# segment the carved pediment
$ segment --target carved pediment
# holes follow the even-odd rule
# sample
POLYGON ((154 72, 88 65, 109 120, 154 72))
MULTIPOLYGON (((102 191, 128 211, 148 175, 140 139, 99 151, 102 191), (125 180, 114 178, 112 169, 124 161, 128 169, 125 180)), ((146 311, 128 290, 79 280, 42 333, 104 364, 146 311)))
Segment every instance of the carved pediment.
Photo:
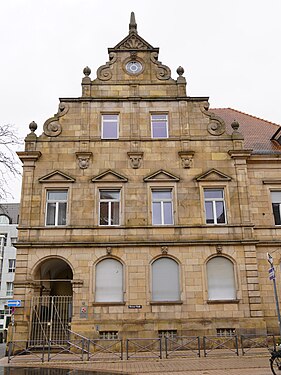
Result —
POLYGON ((160 170, 144 178, 144 182, 177 182, 180 180, 179 177, 176 176, 164 170, 160 170))
POLYGON ((135 32, 133 32, 127 36, 112 49, 113 50, 157 50, 142 38, 135 32))
POLYGON ((42 182, 46 183, 47 182, 71 182, 71 183, 75 182, 75 178, 72 177, 58 170, 56 170, 38 179, 38 181, 42 183, 42 182))
POLYGON ((215 169, 212 169, 200 175, 195 178, 198 181, 230 181, 232 178, 229 176, 215 169))
POLYGON ((91 182, 128 182, 128 178, 112 170, 108 170, 92 178, 91 182))

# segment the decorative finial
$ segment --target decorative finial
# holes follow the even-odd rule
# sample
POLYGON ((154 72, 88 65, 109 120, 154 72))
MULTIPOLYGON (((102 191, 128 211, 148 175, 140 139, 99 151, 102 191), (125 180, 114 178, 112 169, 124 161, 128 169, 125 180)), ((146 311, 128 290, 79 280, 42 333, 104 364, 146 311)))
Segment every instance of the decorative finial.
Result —
POLYGON ((184 71, 183 67, 179 66, 177 69, 177 72, 179 76, 182 76, 184 72, 184 71))
POLYGON ((240 125, 239 124, 236 120, 234 120, 231 125, 231 126, 233 129, 235 133, 237 133, 240 125))
POLYGON ((29 128, 32 133, 34 133, 35 132, 37 128, 37 124, 33 121, 29 124, 29 128))
POLYGON ((129 27, 129 33, 135 32, 136 34, 137 32, 137 24, 135 19, 135 15, 134 12, 131 12, 130 22, 129 27))
POLYGON ((83 70, 84 75, 87 77, 91 74, 91 70, 87 65, 83 70))

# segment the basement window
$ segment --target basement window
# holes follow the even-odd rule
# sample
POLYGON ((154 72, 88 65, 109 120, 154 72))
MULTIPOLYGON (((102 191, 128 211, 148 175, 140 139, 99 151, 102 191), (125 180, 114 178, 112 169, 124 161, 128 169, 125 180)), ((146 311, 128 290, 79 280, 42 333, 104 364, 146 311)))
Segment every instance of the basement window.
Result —
POLYGON ((161 338, 170 338, 172 339, 177 337, 177 330, 158 330, 158 337, 161 338))
POLYGON ((236 333, 235 328, 217 328, 217 337, 230 337, 235 336, 236 333))
POLYGON ((103 339, 107 340, 118 339, 118 331, 100 331, 99 334, 99 339, 103 339))

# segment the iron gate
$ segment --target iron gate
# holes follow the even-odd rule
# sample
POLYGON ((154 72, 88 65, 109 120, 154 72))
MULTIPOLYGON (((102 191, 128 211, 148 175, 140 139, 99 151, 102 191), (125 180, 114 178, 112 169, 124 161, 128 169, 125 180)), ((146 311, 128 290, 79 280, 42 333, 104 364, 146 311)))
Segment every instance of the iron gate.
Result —
POLYGON ((66 341, 69 337, 69 331, 72 314, 72 296, 38 296, 32 298, 31 307, 31 317, 29 339, 32 344, 38 343, 38 345, 50 341, 60 343, 66 341))

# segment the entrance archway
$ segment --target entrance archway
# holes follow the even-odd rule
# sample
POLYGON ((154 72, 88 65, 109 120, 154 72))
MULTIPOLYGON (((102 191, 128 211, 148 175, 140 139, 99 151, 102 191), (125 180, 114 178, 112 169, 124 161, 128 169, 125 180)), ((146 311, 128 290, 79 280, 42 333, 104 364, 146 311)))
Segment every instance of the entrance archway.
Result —
POLYGON ((37 295, 34 295, 32 299, 30 329, 29 338, 33 345, 40 345, 51 340, 53 344, 67 340, 69 336, 69 332, 72 314, 72 285, 73 273, 71 268, 67 262, 60 258, 50 258, 41 262, 37 267, 34 273, 34 280, 38 287, 37 295))

